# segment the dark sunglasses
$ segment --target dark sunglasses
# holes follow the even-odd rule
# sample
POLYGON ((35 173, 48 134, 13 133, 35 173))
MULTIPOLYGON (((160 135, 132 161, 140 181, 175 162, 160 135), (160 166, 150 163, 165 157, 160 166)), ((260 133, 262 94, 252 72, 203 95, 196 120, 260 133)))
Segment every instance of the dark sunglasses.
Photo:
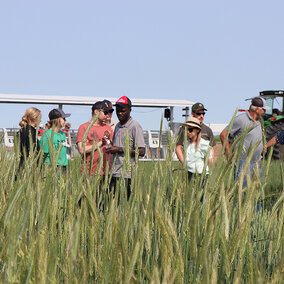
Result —
POLYGON ((104 115, 111 114, 113 113, 114 109, 109 109, 111 110, 106 110, 102 111, 104 112, 104 115))
POLYGON ((188 132, 191 132, 189 133, 193 132, 194 128, 188 128, 188 132))
POLYGON ((197 116, 201 116, 201 115, 205 116, 205 112, 200 112, 196 113, 197 116))

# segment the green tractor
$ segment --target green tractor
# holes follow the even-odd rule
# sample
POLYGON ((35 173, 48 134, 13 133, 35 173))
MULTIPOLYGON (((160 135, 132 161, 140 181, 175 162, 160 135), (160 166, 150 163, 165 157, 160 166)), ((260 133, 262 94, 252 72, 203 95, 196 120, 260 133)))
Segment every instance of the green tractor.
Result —
MULTIPOLYGON (((284 129, 284 90, 271 90, 269 91, 264 91, 260 92, 260 96, 264 98, 267 104, 271 109, 263 116, 266 133, 267 142, 280 131, 284 129)), ((274 145, 273 158, 279 160, 279 159, 284 160, 284 145, 274 145)))

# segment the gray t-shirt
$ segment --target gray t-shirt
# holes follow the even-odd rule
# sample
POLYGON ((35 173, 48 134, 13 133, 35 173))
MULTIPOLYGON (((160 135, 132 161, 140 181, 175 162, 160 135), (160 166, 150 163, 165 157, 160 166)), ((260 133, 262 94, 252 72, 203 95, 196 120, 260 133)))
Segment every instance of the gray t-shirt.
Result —
MULTIPOLYGON (((113 145, 116 146, 124 148, 124 141, 127 130, 128 131, 130 140, 130 150, 134 150, 137 143, 138 148, 143 148, 145 147, 145 143, 144 138, 142 127, 134 120, 130 117, 130 119, 123 125, 119 122, 116 126, 114 132, 113 141, 113 145)), ((121 153, 118 153, 114 156, 116 157, 116 161, 114 165, 113 176, 116 177, 120 177, 121 175, 121 171, 124 159, 124 153, 120 154, 121 153)), ((125 178, 131 178, 131 170, 129 173, 125 172, 124 175, 125 178)), ((132 166, 135 162, 135 157, 130 157, 130 162, 132 166)))
MULTIPOLYGON (((208 126, 203 123, 201 125, 201 137, 205 140, 211 141, 210 142, 210 146, 213 147, 216 145, 216 144, 212 130, 208 126)), ((178 134, 178 138, 177 145, 183 145, 184 141, 184 127, 181 127, 178 134)))
MULTIPOLYGON (((261 159, 261 155, 263 147, 262 134, 261 124, 259 120, 255 122, 250 115, 248 111, 245 113, 241 114, 235 118, 232 127, 230 131, 229 138, 234 140, 235 139, 239 136, 246 130, 252 127, 254 128, 250 131, 249 131, 245 138, 243 145, 243 150, 240 158, 241 160, 245 160, 247 156, 247 151, 251 148, 257 143, 260 142, 253 156, 251 161, 254 162, 258 161, 261 159)), ((225 128, 228 129, 228 126, 225 128)))

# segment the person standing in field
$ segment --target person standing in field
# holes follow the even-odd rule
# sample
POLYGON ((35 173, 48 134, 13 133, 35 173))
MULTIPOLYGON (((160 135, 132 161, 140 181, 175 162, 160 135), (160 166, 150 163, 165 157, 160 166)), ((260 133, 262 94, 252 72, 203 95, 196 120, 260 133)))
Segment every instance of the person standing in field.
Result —
POLYGON ((112 140, 113 135, 113 131, 111 127, 108 123, 111 117, 114 110, 109 102, 105 101, 97 101, 92 107, 92 118, 97 116, 97 120, 95 122, 91 127, 89 132, 86 137, 85 146, 83 144, 83 138, 85 133, 91 122, 91 120, 81 125, 78 130, 77 139, 76 143, 79 151, 82 157, 82 162, 81 173, 87 166, 87 172, 91 175, 96 174, 100 155, 97 147, 99 147, 102 152, 103 156, 103 166, 100 173, 101 175, 105 175, 107 164, 111 167, 111 154, 106 152, 106 147, 107 142, 112 140), (92 158, 92 153, 94 140, 97 144, 94 149, 94 153, 92 158), (90 164, 92 159, 92 166, 90 164))
MULTIPOLYGON (((214 147, 216 144, 213 133, 210 127, 206 126, 204 123, 204 117, 206 113, 207 110, 202 103, 196 103, 192 106, 192 110, 191 114, 192 116, 200 121, 201 129, 201 138, 205 140, 209 141, 209 145, 211 146, 212 158, 213 160, 214 158, 214 147)), ((176 154, 180 162, 183 164, 184 161, 183 152, 184 137, 185 133, 184 132, 185 128, 181 127, 178 134, 178 140, 175 148, 176 154)), ((187 138, 188 140, 188 136, 186 136, 187 138)))
POLYGON ((36 128, 37 124, 41 121, 41 111, 38 109, 33 107, 29 107, 25 112, 19 124, 21 128, 20 128, 19 132, 20 148, 20 157, 19 170, 24 164, 25 159, 29 157, 31 150, 32 150, 37 154, 39 151, 39 144, 37 138, 37 132, 36 128))
POLYGON ((57 156, 57 152, 60 151, 58 159, 56 162, 57 166, 61 168, 63 172, 66 172, 66 168, 68 164, 67 153, 67 144, 66 137, 65 133, 61 130, 65 125, 67 117, 70 117, 70 114, 66 114, 60 109, 54 109, 49 112, 49 120, 46 125, 46 130, 43 135, 40 141, 40 147, 42 147, 44 155, 44 164, 51 164, 51 157, 50 153, 51 149, 49 147, 49 140, 55 151, 55 156, 57 156))
MULTIPOLYGON (((188 143, 186 147, 186 152, 185 161, 187 166, 188 172, 188 181, 190 182, 194 174, 201 175, 203 172, 204 167, 206 167, 206 178, 209 173, 209 169, 208 165, 212 163, 213 158, 212 157, 212 151, 209 140, 206 140, 201 137, 201 123, 199 119, 192 117, 187 120, 183 125, 184 130, 187 134, 187 139, 188 143), (207 156, 208 154, 208 164, 205 164, 207 156)), ((183 160, 179 161, 184 164, 183 160)))
POLYGON ((111 183, 111 187, 115 187, 117 181, 120 177, 124 177, 126 181, 127 185, 127 198, 129 199, 131 191, 131 170, 128 172, 122 172, 123 165, 125 154, 125 136, 127 131, 130 139, 130 164, 134 166, 135 160, 135 148, 137 144, 138 150, 138 156, 145 156, 145 145, 143 131, 141 126, 130 116, 132 104, 130 98, 123 96, 117 100, 115 105, 116 107, 116 113, 119 120, 115 128, 113 140, 113 146, 108 149, 107 151, 114 155, 116 159, 113 170, 113 174, 111 183))
MULTIPOLYGON (((228 137, 229 138, 234 140, 235 139, 251 128, 251 130, 247 133, 243 143, 243 150, 240 157, 239 166, 235 174, 238 178, 244 165, 249 150, 257 144, 258 145, 254 153, 249 166, 250 174, 253 175, 253 169, 258 168, 260 172, 260 176, 262 176, 261 166, 260 165, 261 155, 263 148, 263 139, 262 130, 261 126, 260 119, 270 107, 266 106, 266 101, 260 97, 256 97, 251 100, 251 104, 248 111, 237 116, 234 121, 228 137)), ((223 145, 228 131, 228 126, 220 133, 220 138, 223 145)), ((225 145, 225 151, 228 159, 229 158, 230 146, 228 138, 225 145)), ((246 185, 246 178, 244 181, 244 188, 246 185)))

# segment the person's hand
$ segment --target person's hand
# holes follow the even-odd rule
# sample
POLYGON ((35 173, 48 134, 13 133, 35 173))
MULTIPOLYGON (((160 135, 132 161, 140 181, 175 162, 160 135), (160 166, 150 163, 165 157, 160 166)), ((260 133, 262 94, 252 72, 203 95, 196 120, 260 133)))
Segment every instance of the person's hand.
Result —
POLYGON ((108 153, 115 154, 119 152, 120 148, 121 147, 116 146, 112 146, 106 149, 106 153, 108 153))
POLYGON ((107 129, 104 133, 104 136, 109 139, 110 139, 110 133, 107 129))

